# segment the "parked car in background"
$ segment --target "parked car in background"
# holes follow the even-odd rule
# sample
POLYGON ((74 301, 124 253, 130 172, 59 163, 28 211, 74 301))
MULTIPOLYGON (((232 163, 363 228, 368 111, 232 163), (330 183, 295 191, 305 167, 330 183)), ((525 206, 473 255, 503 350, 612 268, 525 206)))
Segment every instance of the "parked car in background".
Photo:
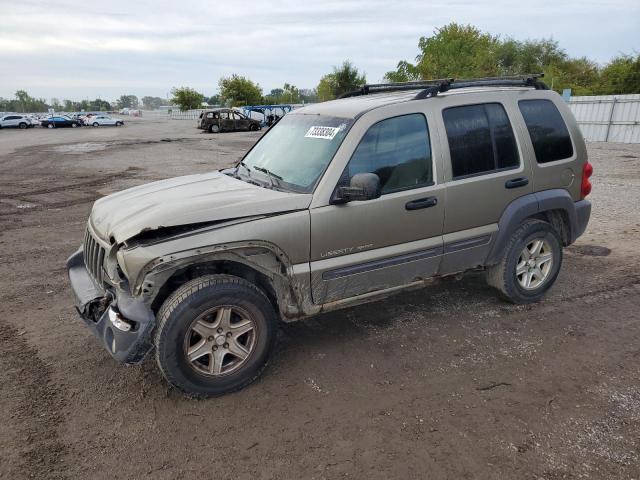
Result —
POLYGON ((91 117, 87 124, 95 127, 102 126, 109 126, 107 125, 116 126, 120 126, 124 125, 124 121, 122 120, 105 115, 97 115, 92 117, 91 117))
POLYGON ((69 127, 74 128, 82 126, 79 120, 64 116, 54 116, 41 120, 40 125, 47 128, 60 128, 69 127))
POLYGON ((28 116, 23 115, 15 114, 9 114, 0 118, 0 128, 19 128, 24 129, 34 126, 28 116))
POLYGON ((199 118, 198 128, 212 133, 216 133, 224 131, 256 131, 261 129, 261 125, 259 121, 252 119, 237 111, 230 109, 216 109, 202 112, 199 118))

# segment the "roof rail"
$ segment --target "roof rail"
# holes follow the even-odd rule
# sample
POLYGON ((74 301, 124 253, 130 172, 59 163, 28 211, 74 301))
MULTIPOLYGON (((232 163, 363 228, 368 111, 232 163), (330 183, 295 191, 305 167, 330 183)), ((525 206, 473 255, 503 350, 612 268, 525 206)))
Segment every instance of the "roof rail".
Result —
POLYGON ((544 90, 548 90, 547 85, 537 79, 544 77, 543 73, 531 74, 508 76, 476 78, 468 79, 457 79, 451 78, 420 81, 388 83, 380 84, 366 84, 359 89, 345 94, 338 98, 343 98, 387 92, 410 90, 422 90, 413 98, 418 99, 429 98, 447 90, 472 87, 512 87, 521 86, 544 90))

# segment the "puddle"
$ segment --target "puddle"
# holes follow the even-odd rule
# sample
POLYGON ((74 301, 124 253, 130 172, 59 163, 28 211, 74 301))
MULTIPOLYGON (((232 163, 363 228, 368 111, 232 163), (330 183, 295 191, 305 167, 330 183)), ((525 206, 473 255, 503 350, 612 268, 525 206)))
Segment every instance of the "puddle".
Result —
POLYGON ((592 245, 575 245, 571 247, 571 251, 578 254, 588 256, 607 256, 611 253, 611 249, 602 246, 592 245))
POLYGON ((57 146, 48 150, 53 152, 67 154, 82 154, 92 152, 105 150, 107 147, 107 143, 90 142, 82 143, 66 145, 57 146))

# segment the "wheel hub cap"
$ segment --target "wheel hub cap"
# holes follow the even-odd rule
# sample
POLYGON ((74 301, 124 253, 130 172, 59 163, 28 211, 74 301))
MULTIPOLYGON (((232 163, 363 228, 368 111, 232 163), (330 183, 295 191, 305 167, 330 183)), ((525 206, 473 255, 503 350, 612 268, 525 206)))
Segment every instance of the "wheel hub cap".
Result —
POLYGON ((553 255, 550 243, 545 238, 538 238, 527 243, 521 252, 516 267, 516 278, 520 286, 527 290, 533 290, 539 288, 549 277, 553 264, 553 255))
POLYGON ((187 361, 192 368, 201 374, 212 376, 226 375, 238 369, 246 362, 253 352, 256 343, 257 327, 249 313, 240 307, 226 305, 212 308, 204 312, 193 321, 185 336, 184 347, 184 353, 187 361))

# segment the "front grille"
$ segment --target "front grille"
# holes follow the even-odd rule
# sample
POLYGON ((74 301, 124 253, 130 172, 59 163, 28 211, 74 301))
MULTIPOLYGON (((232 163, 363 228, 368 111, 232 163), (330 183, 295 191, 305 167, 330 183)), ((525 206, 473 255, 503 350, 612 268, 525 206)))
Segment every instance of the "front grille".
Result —
POLYGON ((100 287, 103 285, 104 275, 102 266, 104 261, 106 250, 94 237, 91 232, 87 228, 85 235, 83 246, 84 258, 85 266, 90 274, 100 287))

